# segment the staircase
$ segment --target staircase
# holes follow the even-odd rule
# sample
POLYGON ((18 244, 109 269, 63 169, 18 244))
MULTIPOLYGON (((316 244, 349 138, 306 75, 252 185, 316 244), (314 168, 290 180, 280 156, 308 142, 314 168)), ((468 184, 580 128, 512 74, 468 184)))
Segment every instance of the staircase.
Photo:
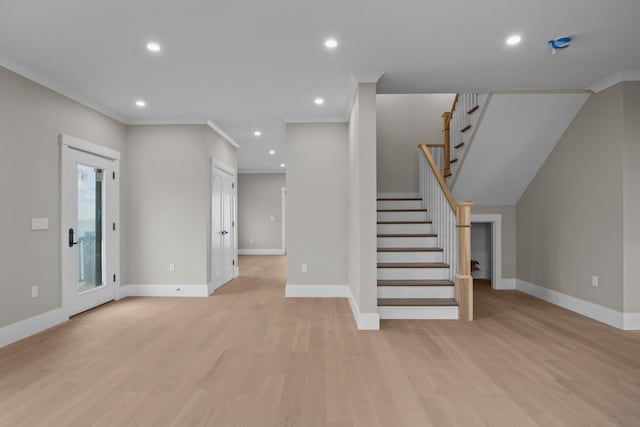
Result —
POLYGON ((450 267, 444 260, 443 248, 438 246, 438 236, 434 231, 434 227, 422 198, 417 194, 412 197, 379 198, 377 202, 377 246, 377 278, 378 310, 381 319, 458 319, 458 304, 455 298, 455 290, 450 267))

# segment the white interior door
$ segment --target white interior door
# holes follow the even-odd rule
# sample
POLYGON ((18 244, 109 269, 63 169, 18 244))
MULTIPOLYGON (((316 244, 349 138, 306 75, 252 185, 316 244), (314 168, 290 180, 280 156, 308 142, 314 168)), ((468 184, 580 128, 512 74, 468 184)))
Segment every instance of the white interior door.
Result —
POLYGON ((117 208, 117 188, 116 177, 119 161, 75 149, 63 144, 61 172, 62 198, 62 280, 63 304, 69 316, 76 314, 115 299, 115 293, 118 263, 118 244, 116 228, 117 208))
POLYGON ((223 214, 223 181, 222 176, 218 173, 214 173, 212 184, 212 278, 213 284, 217 287, 224 284, 224 249, 223 221, 222 212, 223 214))
POLYGON ((223 237, 223 251, 224 273, 224 283, 225 283, 233 279, 233 273, 235 265, 234 257, 233 238, 233 185, 231 177, 223 177, 223 205, 222 207, 223 229, 222 233, 223 237))
POLYGON ((212 182, 212 280, 215 287, 218 287, 233 279, 235 266, 235 190, 234 175, 223 170, 214 167, 212 182))

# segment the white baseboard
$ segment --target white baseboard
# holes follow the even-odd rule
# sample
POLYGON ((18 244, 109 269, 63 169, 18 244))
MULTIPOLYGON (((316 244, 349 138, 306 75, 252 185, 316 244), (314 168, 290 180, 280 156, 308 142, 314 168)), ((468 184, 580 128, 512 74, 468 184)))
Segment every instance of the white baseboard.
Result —
POLYGON ((127 297, 141 296, 146 297, 209 297, 209 286, 205 284, 201 285, 197 284, 131 284, 122 286, 117 289, 117 295, 116 299, 121 299, 127 297))
POLYGON ((212 283, 209 283, 207 286, 207 291, 209 296, 213 294, 216 290, 220 288, 224 284, 216 285, 212 283))
POLYGON ((627 330, 636 330, 640 329, 640 313, 624 313, 575 297, 531 283, 518 279, 516 281, 516 289, 520 291, 572 311, 617 328, 627 330))
POLYGON ((285 250, 283 249, 238 249, 238 255, 285 255, 285 250))
POLYGON ((64 322, 69 319, 62 308, 58 308, 39 315, 5 326, 0 329, 0 348, 35 334, 64 322))
POLYGON ((395 193, 377 193, 377 197, 380 198, 419 198, 421 197, 419 193, 397 193, 393 192, 395 193))
POLYGON ((361 313, 358 305, 351 291, 350 286, 345 284, 341 285, 301 285, 287 284, 285 288, 285 296, 289 298, 348 298, 358 330, 380 330, 378 313, 361 313))
POLYGON ((459 319, 459 308, 456 306, 432 306, 426 307, 404 306, 383 306, 378 308, 381 319, 414 319, 431 320, 435 319, 442 320, 455 320, 459 319))
POLYGON ((494 287, 494 289, 501 290, 514 290, 518 287, 516 287, 516 283, 517 279, 504 279, 504 278, 498 280, 494 287))
POLYGON ((623 329, 626 330, 640 330, 640 313, 625 313, 623 316, 623 329))
POLYGON ((356 324, 359 330, 380 330, 380 316, 377 312, 375 313, 361 313, 358 305, 352 292, 350 287, 348 287, 349 295, 349 301, 356 324))

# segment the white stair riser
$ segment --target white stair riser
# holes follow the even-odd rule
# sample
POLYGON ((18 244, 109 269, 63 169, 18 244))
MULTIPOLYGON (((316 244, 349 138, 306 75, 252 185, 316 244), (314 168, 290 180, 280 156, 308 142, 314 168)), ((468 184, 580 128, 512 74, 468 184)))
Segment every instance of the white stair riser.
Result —
POLYGON ((453 286, 378 286, 377 290, 378 298, 455 298, 455 291, 453 286))
POLYGON ((422 200, 402 200, 394 201, 386 200, 384 201, 377 201, 377 205, 378 209, 419 209, 423 208, 422 200))
POLYGON ((402 211, 398 212, 377 212, 377 221, 424 221, 428 220, 426 211, 402 211))
POLYGON ((377 237, 377 247, 382 248, 393 248, 412 247, 410 248, 419 247, 437 247, 437 238, 433 237, 377 237))
POLYGON ((428 234, 433 233, 433 224, 377 224, 377 232, 380 234, 428 234))
POLYGON ((382 263, 439 263, 443 262, 443 252, 377 252, 377 262, 382 263))
POLYGON ((380 280, 449 280, 449 268, 377 268, 377 278, 380 280))
POLYGON ((383 306, 377 308, 381 319, 458 319, 458 306, 444 306, 410 307, 397 307, 383 306))
POLYGON ((419 198, 421 197, 419 193, 377 193, 377 197, 378 199, 385 198, 397 199, 404 198, 419 198))

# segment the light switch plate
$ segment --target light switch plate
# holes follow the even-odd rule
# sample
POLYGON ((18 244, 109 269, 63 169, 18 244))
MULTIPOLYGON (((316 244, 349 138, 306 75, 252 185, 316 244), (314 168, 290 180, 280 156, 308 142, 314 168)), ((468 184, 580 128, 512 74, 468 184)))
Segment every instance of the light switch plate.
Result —
POLYGON ((48 222, 48 218, 32 218, 32 222, 31 227, 32 225, 32 230, 48 230, 49 227, 48 222))

